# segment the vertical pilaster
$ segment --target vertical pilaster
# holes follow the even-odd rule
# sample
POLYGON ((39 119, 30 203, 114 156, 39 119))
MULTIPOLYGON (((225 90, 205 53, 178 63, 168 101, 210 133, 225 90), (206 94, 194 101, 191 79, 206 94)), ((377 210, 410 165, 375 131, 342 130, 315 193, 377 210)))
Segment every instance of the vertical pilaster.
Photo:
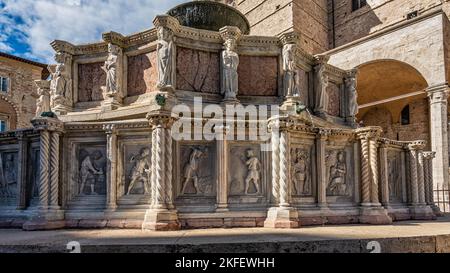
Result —
POLYGON ((104 125, 103 129, 105 130, 107 139, 107 169, 109 170, 107 174, 107 205, 106 203, 107 210, 112 211, 117 208, 117 148, 118 150, 117 143, 117 137, 118 139, 116 127, 114 124, 107 124, 109 125, 104 125))
POLYGON ((418 153, 418 184, 419 204, 422 205, 426 205, 425 192, 425 166, 424 159, 423 150, 419 150, 418 153))
POLYGON ((419 204, 419 200, 418 179, 418 157, 417 148, 415 144, 411 144, 413 145, 409 145, 409 157, 410 169, 409 167, 410 173, 410 181, 411 197, 410 204, 414 206, 419 204))
POLYGON ((387 145, 383 143, 380 147, 380 173, 381 195, 381 202, 384 207, 389 207, 389 200, 390 202, 389 195, 390 195, 389 190, 389 177, 388 154, 388 150, 387 145))
POLYGON ((323 208, 327 208, 327 197, 326 190, 327 186, 326 175, 326 161, 325 163, 326 142, 328 135, 328 131, 324 130, 320 130, 316 137, 316 152, 317 184, 317 201, 318 207, 323 208))
POLYGON ((27 200, 26 189, 27 180, 28 150, 28 137, 23 134, 22 132, 18 132, 17 136, 18 138, 19 149, 18 154, 18 171, 17 175, 18 191, 17 205, 17 209, 20 210, 26 209, 27 203, 26 205, 27 200))
POLYGON ((220 127, 216 127, 216 131, 217 157, 217 172, 218 170, 217 179, 218 190, 217 195, 217 204, 216 211, 221 212, 228 211, 228 167, 227 169, 228 161, 228 145, 226 136, 229 129, 225 125, 220 127))

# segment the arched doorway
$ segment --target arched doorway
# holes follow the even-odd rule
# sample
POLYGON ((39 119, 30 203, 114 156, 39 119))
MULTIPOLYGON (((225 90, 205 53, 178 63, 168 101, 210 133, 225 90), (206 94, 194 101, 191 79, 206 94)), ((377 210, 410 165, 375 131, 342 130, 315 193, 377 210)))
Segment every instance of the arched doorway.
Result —
POLYGON ((0 131, 15 130, 17 126, 17 114, 16 110, 11 103, 4 99, 4 98, 0 97, 0 131))
POLYGON ((389 138, 403 141, 420 140, 430 140, 429 107, 427 96, 425 90, 429 86, 424 77, 413 67, 406 63, 394 60, 379 60, 359 66, 357 79, 358 101, 360 109, 357 119, 367 126, 381 126, 384 131, 384 136, 389 138))

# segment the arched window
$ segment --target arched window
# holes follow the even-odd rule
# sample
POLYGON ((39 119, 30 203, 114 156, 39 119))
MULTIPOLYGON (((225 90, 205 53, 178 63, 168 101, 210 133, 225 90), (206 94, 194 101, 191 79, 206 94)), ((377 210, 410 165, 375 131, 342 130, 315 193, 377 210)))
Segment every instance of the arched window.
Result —
POLYGON ((410 108, 408 104, 406 107, 404 107, 401 113, 401 125, 409 125, 410 123, 410 108))

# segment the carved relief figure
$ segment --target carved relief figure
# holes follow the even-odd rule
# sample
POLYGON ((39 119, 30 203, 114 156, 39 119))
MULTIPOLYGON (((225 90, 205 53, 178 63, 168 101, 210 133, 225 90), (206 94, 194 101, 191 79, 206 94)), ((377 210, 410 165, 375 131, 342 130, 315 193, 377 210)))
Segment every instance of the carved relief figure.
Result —
POLYGON ((246 165, 248 169, 247 178, 246 176, 245 183, 245 195, 249 195, 249 192, 250 183, 251 181, 256 189, 255 195, 259 194, 260 192, 259 181, 260 183, 260 173, 261 163, 258 158, 254 155, 254 151, 252 149, 248 149, 250 150, 247 150, 247 158, 246 165))
POLYGON ((329 97, 327 92, 327 88, 329 84, 329 80, 328 75, 325 74, 325 65, 320 65, 318 70, 317 68, 316 70, 318 75, 317 76, 316 103, 316 107, 315 111, 321 113, 326 113, 328 110, 329 101, 329 97))
POLYGON ((42 116, 41 115, 42 113, 49 112, 51 111, 50 106, 50 95, 47 89, 43 88, 38 88, 37 93, 38 93, 38 97, 36 103, 36 117, 42 116))
POLYGON ((137 182, 142 181, 144 188, 144 194, 149 194, 151 171, 151 165, 149 161, 150 149, 148 148, 143 148, 140 153, 140 154, 131 158, 131 162, 134 162, 134 166, 131 172, 131 178, 130 183, 128 187, 127 195, 130 195, 137 182))
POLYGON ((181 192, 182 196, 184 193, 185 195, 186 187, 191 180, 192 182, 195 190, 195 194, 199 194, 200 193, 199 184, 198 185, 199 179, 199 173, 198 175, 199 167, 199 163, 201 158, 205 156, 205 152, 195 147, 190 155, 189 161, 185 167, 184 170, 184 180, 181 192))
POLYGON ((225 42, 225 49, 222 53, 223 71, 223 79, 224 83, 222 93, 225 99, 235 100, 238 93, 238 74, 237 70, 239 65, 239 55, 235 52, 236 48, 236 41, 233 39, 227 39, 225 42))
POLYGON ((71 56, 65 53, 59 52, 55 54, 55 60, 58 64, 55 66, 48 66, 52 76, 51 84, 51 88, 50 94, 52 98, 52 106, 62 104, 64 105, 71 104, 72 100, 72 91, 71 68, 70 69, 71 61, 71 56))
POLYGON ((289 97, 296 96, 300 96, 297 81, 298 76, 297 75, 296 67, 295 63, 296 45, 294 44, 286 44, 283 49, 283 60, 284 80, 285 96, 289 97))
POLYGON ((95 168, 93 163, 96 161, 102 159, 103 155, 101 151, 95 151, 95 152, 84 157, 81 164, 80 169, 80 184, 79 193, 80 195, 84 194, 85 187, 88 181, 90 182, 90 195, 96 195, 98 194, 95 189, 95 185, 97 180, 101 179, 103 174, 103 170, 95 168))
POLYGON ((354 77, 350 77, 345 80, 345 83, 349 98, 348 105, 348 115, 351 117, 355 117, 358 113, 359 109, 358 108, 357 96, 356 83, 356 78, 354 77))
POLYGON ((345 160, 345 156, 344 152, 338 152, 335 163, 331 166, 329 176, 329 182, 327 190, 330 195, 339 196, 347 195, 347 187, 346 180, 347 168, 345 160))
POLYGON ((159 77, 158 84, 158 88, 171 88, 173 85, 173 57, 174 47, 173 38, 173 34, 171 30, 163 27, 158 27, 158 45, 157 49, 158 55, 158 73, 159 77))
POLYGON ((102 68, 106 73, 106 80, 105 93, 108 94, 116 94, 118 90, 117 81, 117 71, 118 59, 121 54, 121 48, 116 45, 110 44, 108 46, 108 50, 109 54, 107 59, 103 67, 102 68))
POLYGON ((293 151, 293 158, 294 160, 292 169, 293 171, 293 182, 295 191, 297 195, 307 195, 311 194, 311 182, 309 170, 309 156, 307 151, 297 149, 293 151))
POLYGON ((0 165, 1 163, 0 170, 0 196, 8 198, 15 196, 15 187, 17 183, 17 171, 16 167, 15 158, 13 154, 6 154, 3 159, 0 155, 0 165))

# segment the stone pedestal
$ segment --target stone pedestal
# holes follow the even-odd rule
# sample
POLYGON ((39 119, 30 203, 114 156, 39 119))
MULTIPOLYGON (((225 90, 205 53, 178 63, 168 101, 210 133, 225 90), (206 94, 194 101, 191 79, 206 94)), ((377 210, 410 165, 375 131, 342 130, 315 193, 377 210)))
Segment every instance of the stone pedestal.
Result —
POLYGON ((370 224, 379 225, 392 224, 392 220, 385 209, 377 206, 373 207, 365 206, 367 207, 361 207, 359 219, 359 222, 363 224, 370 224))
POLYGON ((267 218, 264 223, 264 227, 269 228, 284 228, 288 229, 293 228, 297 228, 300 226, 299 221, 299 217, 297 209, 286 207, 275 207, 270 209, 269 209, 267 218))
POLYGON ((412 219, 417 220, 429 220, 436 219, 436 216, 433 211, 431 207, 424 205, 420 205, 416 206, 410 207, 410 212, 412 219))
POLYGON ((178 230, 181 228, 178 218, 177 211, 173 210, 161 209, 151 209, 147 210, 142 227, 143 230, 159 231, 163 231, 178 230))

